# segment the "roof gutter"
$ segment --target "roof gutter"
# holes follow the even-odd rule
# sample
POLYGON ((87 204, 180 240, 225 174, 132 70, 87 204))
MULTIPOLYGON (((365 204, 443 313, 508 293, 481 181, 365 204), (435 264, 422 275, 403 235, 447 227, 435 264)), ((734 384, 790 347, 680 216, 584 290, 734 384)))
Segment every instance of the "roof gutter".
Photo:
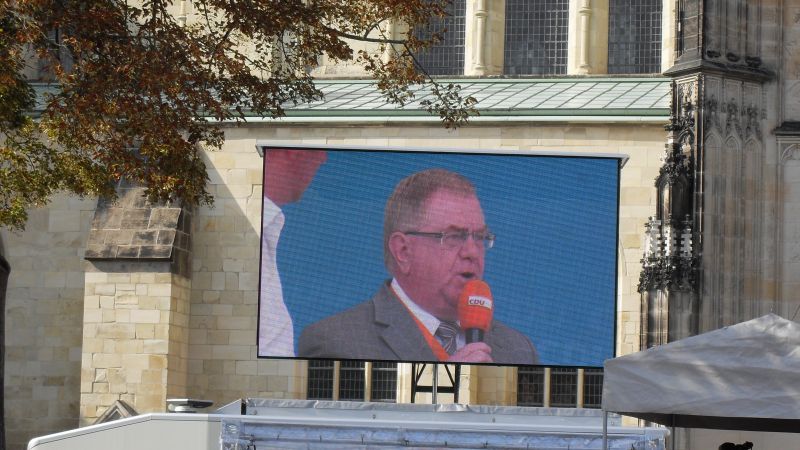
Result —
MULTIPOLYGON (((468 122, 473 124, 546 123, 616 124, 666 124, 670 117, 666 114, 655 116, 559 116, 475 116, 469 118, 468 122)), ((441 118, 432 116, 304 116, 289 116, 280 118, 258 117, 249 117, 245 119, 244 123, 297 124, 326 124, 337 125, 346 124, 350 125, 365 124, 428 124, 441 123, 441 118)), ((209 117, 208 121, 214 123, 234 123, 234 121, 227 121, 219 122, 209 117)))

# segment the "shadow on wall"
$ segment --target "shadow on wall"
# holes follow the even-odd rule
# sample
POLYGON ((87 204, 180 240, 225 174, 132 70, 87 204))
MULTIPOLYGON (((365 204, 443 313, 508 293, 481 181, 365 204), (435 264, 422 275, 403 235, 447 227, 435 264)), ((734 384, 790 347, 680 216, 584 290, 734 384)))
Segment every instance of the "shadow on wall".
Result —
MULTIPOLYGON (((1 235, 0 237, 0 343, 5 342, 4 326, 5 322, 5 300, 8 277, 10 272, 10 267, 4 256, 4 247, 1 235)), ((0 450, 5 449, 4 407, 4 393, 0 397, 0 450)), ((0 381, 4 380, 5 345, 0 345, 0 381)))
MULTIPOLYGON (((191 245, 192 259, 189 319, 190 337, 188 344, 187 363, 192 369, 187 372, 186 396, 207 399, 222 405, 238 398, 264 396, 269 393, 267 381, 272 374, 260 372, 255 368, 266 364, 256 362, 256 339, 262 193, 263 162, 253 145, 239 143, 240 135, 228 136, 227 149, 219 152, 206 152, 203 156, 209 178, 209 188, 215 199, 213 207, 203 206, 196 207, 193 219, 191 245), (238 367, 236 376, 230 376, 229 367, 238 367)), ((272 389, 284 389, 288 382, 272 389)))

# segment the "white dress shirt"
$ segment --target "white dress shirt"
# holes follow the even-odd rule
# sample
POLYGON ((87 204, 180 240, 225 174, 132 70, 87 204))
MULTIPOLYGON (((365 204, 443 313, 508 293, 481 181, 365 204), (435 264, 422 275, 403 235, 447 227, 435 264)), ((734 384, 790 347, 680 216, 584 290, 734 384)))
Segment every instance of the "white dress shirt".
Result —
MULTIPOLYGON (((425 328, 429 331, 431 335, 436 336, 436 332, 441 322, 440 320, 431 314, 424 310, 411 299, 405 292, 399 284, 396 279, 392 279, 391 286, 395 293, 408 309, 425 328)), ((458 349, 462 348, 466 343, 466 339, 463 330, 460 330, 456 338, 457 348, 458 349)))
POLYGON ((283 299, 281 283, 278 272, 276 258, 278 241, 284 224, 285 218, 280 208, 265 196, 264 201, 263 215, 261 269, 258 347, 258 355, 263 356, 295 356, 294 344, 293 323, 283 299))

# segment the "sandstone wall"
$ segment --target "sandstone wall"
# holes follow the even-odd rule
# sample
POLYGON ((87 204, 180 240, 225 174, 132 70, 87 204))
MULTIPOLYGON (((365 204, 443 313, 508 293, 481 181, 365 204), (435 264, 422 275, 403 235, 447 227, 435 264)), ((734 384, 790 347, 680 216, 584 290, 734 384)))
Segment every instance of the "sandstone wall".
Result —
POLYGON ((0 228, 5 249, 5 257, 11 268, 6 295, 5 320, 5 370, 4 397, 7 449, 23 449, 32 437, 75 428, 78 424, 81 347, 83 323, 84 269, 83 258, 90 224, 94 214, 96 201, 58 195, 48 207, 31 211, 25 232, 11 232, 0 228))

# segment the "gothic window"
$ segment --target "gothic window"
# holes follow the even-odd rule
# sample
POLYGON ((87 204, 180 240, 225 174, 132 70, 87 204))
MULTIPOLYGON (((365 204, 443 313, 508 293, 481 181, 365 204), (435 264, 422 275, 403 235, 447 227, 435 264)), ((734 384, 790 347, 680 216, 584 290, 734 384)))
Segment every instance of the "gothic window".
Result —
POLYGON ((428 39, 435 33, 440 33, 441 41, 422 51, 417 56, 417 60, 424 69, 431 75, 462 75, 464 71, 465 26, 466 22, 466 0, 454 0, 447 8, 448 16, 441 18, 432 18, 427 27, 414 31, 417 38, 428 39))
POLYGON ((510 75, 547 75, 566 74, 567 64, 568 26, 569 0, 506 0, 504 66, 504 73, 510 75))
POLYGON ((615 74, 661 73, 661 40, 662 0, 610 0, 609 7, 608 66, 608 72, 615 74))

